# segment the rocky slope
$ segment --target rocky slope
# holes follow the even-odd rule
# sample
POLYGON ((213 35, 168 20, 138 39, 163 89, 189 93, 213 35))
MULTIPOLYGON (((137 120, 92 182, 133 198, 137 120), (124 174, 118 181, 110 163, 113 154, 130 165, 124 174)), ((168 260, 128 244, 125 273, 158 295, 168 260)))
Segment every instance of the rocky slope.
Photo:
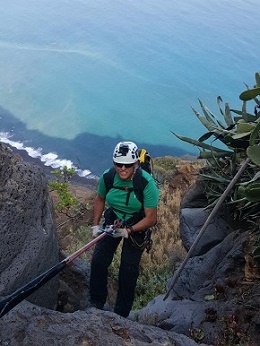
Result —
MULTIPOLYGON (((0 295, 7 295, 24 285, 27 282, 36 277, 39 272, 43 272, 57 263, 59 256, 59 250, 57 244, 57 235, 55 227, 55 220, 52 201, 48 189, 46 177, 38 166, 33 166, 27 162, 23 161, 20 156, 16 155, 6 146, 0 144, 0 236, 1 240, 0 245, 0 295)), ((55 308, 58 292, 58 278, 54 278, 38 291, 30 297, 30 301, 45 307, 55 308)))
MULTIPOLYGON (((127 320, 109 311, 101 311, 89 306, 88 299, 89 264, 78 259, 63 271, 60 277, 59 299, 56 310, 51 310, 23 301, 0 319, 0 345, 108 345, 172 345, 181 346, 210 345, 221 346, 242 345, 255 346, 259 344, 260 326, 260 305, 259 270, 251 256, 254 235, 230 223, 226 214, 222 212, 211 226, 210 236, 205 236, 202 242, 188 262, 168 298, 164 301, 163 296, 157 297, 144 308, 138 311, 133 311, 127 320)), ((181 235, 185 246, 188 250, 202 224, 208 216, 204 209, 204 201, 200 191, 196 187, 184 199, 181 212, 181 235)), ((84 203, 91 204, 93 197, 93 190, 76 187, 84 203)), ((64 227, 60 227, 60 245, 64 250, 72 239, 64 227)), ((91 209, 77 222, 91 223, 91 209)), ((190 181, 186 171, 185 179, 175 178, 173 186, 179 181, 187 187, 190 181)), ((57 215, 57 223, 65 225, 71 221, 63 215, 57 215)), ((170 280, 166 289, 170 289, 170 280)))

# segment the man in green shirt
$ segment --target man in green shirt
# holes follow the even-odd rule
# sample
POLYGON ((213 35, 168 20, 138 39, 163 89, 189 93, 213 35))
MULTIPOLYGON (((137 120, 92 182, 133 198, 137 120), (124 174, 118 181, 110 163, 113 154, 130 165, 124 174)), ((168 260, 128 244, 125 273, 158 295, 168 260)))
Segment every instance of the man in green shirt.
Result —
POLYGON ((119 275, 117 297, 114 309, 114 312, 126 318, 130 314, 134 299, 134 295, 137 279, 139 275, 139 266, 142 254, 144 250, 143 244, 145 243, 147 229, 155 225, 157 221, 157 207, 159 200, 159 192, 153 177, 148 173, 139 167, 138 149, 135 143, 131 142, 121 142, 116 145, 113 155, 114 173, 113 184, 108 191, 106 184, 106 176, 109 170, 104 172, 99 181, 94 207, 94 217, 93 236, 97 236, 100 232, 100 222, 106 205, 110 206, 104 213, 105 220, 102 226, 114 225, 116 229, 112 236, 107 236, 98 242, 95 248, 91 264, 90 289, 90 298, 93 305, 102 309, 107 299, 107 284, 108 268, 112 261, 115 251, 123 237, 123 242, 119 275), (138 176, 145 181, 145 186, 143 186, 142 197, 137 196, 135 185, 138 176))

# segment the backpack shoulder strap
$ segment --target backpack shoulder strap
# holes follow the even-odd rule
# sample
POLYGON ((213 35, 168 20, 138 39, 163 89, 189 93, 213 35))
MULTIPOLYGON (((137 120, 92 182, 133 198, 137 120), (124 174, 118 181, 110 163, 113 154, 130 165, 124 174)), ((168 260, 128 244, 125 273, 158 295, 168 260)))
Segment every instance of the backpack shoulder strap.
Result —
POLYGON ((142 168, 140 167, 139 166, 135 173, 133 180, 133 186, 134 192, 139 201, 143 204, 143 192, 148 183, 147 179, 144 178, 142 174, 142 168))
POLYGON ((106 188, 106 194, 108 193, 111 188, 113 188, 114 179, 116 172, 114 166, 112 166, 107 172, 103 174, 103 177, 106 188))

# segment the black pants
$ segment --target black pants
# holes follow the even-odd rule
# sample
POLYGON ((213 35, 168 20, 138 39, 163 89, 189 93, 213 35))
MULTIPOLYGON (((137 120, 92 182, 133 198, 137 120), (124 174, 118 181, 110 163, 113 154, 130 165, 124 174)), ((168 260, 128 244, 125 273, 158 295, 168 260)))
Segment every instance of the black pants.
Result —
MULTIPOLYGON (((133 245, 130 239, 123 239, 123 242, 119 272, 117 297, 115 305, 114 312, 124 317, 128 316, 131 310, 133 303, 136 284, 139 273, 139 266, 142 254, 143 251, 133 246, 133 245)), ((108 268, 112 261, 115 252, 122 238, 114 238, 108 235, 99 242, 96 245, 92 259, 91 265, 90 286, 90 298, 92 303, 96 304, 96 306, 101 307, 105 304, 108 292, 107 288, 108 268)), ((138 232, 135 237, 138 242, 143 240, 144 236, 144 232, 138 232)))

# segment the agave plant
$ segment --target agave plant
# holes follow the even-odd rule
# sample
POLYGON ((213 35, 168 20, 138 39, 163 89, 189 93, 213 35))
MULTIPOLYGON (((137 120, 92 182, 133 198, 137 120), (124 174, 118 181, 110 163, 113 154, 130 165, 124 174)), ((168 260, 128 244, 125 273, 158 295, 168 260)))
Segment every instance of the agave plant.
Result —
POLYGON ((256 85, 252 88, 247 87, 247 90, 241 93, 242 106, 241 110, 230 109, 228 102, 223 106, 221 97, 216 98, 221 118, 221 119, 208 109, 208 107, 199 99, 201 113, 192 107, 194 113, 208 131, 196 140, 172 133, 181 140, 196 146, 200 148, 200 153, 199 157, 207 160, 207 167, 200 174, 208 199, 208 208, 213 207, 216 203, 243 163, 249 158, 250 162, 230 195, 225 202, 230 208, 234 219, 245 219, 250 222, 259 227, 257 221, 260 217, 260 128, 260 100, 256 97, 260 95, 260 73, 255 73, 256 85), (255 103, 253 114, 247 112, 247 102, 253 100, 255 103))

